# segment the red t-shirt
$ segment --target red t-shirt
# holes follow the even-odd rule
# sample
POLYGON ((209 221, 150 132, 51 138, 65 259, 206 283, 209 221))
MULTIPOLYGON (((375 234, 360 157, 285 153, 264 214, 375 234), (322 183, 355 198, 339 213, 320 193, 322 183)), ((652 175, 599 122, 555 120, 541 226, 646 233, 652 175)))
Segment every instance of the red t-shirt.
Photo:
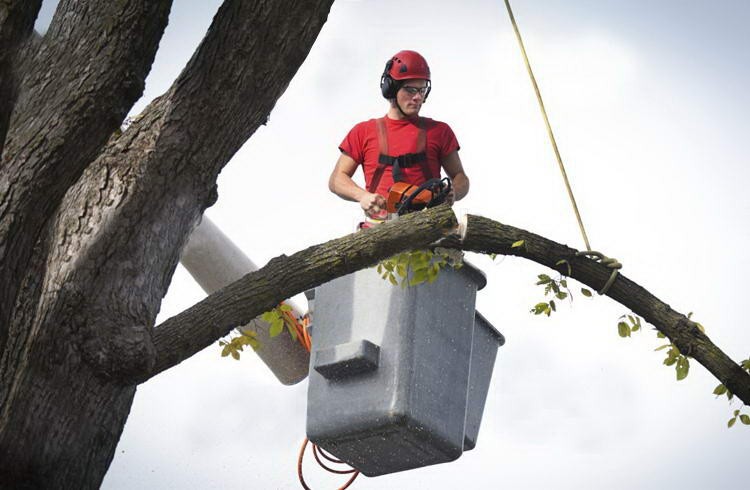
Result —
MULTIPOLYGON (((373 176, 377 168, 380 151, 376 118, 356 124, 342 142, 339 149, 351 157, 358 164, 363 166, 366 188, 370 186, 373 176)), ((452 129, 445 123, 427 118, 422 118, 426 132, 426 152, 428 168, 434 177, 440 176, 441 163, 446 156, 460 148, 452 129)), ((417 142, 420 129, 416 119, 408 119, 396 120, 385 117, 385 125, 387 134, 388 154, 394 156, 417 152, 417 142)), ((411 184, 419 185, 425 181, 421 165, 417 164, 401 169, 404 181, 411 184)), ((393 184, 392 167, 388 166, 383 173, 375 192, 385 197, 393 184)))

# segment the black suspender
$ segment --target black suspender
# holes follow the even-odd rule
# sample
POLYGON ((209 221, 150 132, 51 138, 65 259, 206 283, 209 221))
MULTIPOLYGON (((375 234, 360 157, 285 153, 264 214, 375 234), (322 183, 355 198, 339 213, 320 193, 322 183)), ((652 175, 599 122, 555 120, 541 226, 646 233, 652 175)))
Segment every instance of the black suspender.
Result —
POLYGON ((402 168, 410 167, 417 164, 421 167, 425 180, 429 180, 433 177, 427 164, 426 149, 426 131, 424 119, 419 118, 417 122, 419 129, 416 152, 393 156, 388 154, 388 145, 385 118, 376 119, 376 124, 378 133, 379 151, 378 165, 368 188, 368 192, 375 193, 386 167, 391 166, 394 182, 398 182, 403 181, 402 168))

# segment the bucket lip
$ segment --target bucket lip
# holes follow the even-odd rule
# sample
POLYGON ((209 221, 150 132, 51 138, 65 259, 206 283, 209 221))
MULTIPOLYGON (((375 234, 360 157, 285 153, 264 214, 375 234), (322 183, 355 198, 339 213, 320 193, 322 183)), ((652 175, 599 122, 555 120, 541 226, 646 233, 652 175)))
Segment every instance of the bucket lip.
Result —
MULTIPOLYGON (((486 274, 464 258, 462 266, 458 269, 458 273, 462 271, 469 276, 472 281, 476 284, 478 290, 483 289, 487 283, 486 274)), ((308 301, 315 299, 315 290, 318 288, 311 288, 303 292, 305 295, 308 301)))
POLYGON ((463 271, 470 276, 477 286, 477 290, 481 290, 485 287, 487 283, 486 274, 478 268, 472 264, 464 258, 463 260, 463 264, 458 270, 459 272, 463 271))
POLYGON ((477 318, 481 321, 486 324, 491 335, 495 337, 498 342, 499 346, 505 345, 505 337, 489 322, 485 316, 481 314, 478 310, 475 310, 475 318, 477 318))

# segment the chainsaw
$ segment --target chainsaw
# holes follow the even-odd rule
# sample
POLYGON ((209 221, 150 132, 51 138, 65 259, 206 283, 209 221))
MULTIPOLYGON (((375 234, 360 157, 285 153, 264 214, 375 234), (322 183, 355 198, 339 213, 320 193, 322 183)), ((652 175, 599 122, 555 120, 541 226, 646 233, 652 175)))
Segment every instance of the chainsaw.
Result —
POLYGON ((386 202, 386 208, 388 213, 395 213, 402 215, 412 212, 435 206, 445 202, 452 188, 451 180, 447 177, 442 179, 436 178, 430 179, 419 185, 410 184, 403 182, 396 182, 389 190, 386 202))

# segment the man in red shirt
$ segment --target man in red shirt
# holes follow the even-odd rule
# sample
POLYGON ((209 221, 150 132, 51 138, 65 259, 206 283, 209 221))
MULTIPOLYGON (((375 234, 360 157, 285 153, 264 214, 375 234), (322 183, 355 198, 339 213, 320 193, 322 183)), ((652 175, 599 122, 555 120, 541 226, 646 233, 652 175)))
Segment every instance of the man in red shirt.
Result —
POLYGON ((381 90, 384 97, 390 101, 390 107, 385 117, 359 123, 350 131, 339 147, 341 154, 329 179, 329 189, 343 199, 358 202, 369 218, 384 219, 388 191, 396 180, 418 185, 432 178, 440 178, 441 167, 452 181, 452 189, 448 196, 449 204, 464 197, 469 189, 469 180, 465 173, 458 153, 459 145, 453 131, 446 123, 418 116, 431 88, 430 71, 425 59, 416 51, 401 51, 392 57, 387 63, 381 79, 381 90), (351 178, 359 165, 363 167, 366 188, 361 188, 351 178))

